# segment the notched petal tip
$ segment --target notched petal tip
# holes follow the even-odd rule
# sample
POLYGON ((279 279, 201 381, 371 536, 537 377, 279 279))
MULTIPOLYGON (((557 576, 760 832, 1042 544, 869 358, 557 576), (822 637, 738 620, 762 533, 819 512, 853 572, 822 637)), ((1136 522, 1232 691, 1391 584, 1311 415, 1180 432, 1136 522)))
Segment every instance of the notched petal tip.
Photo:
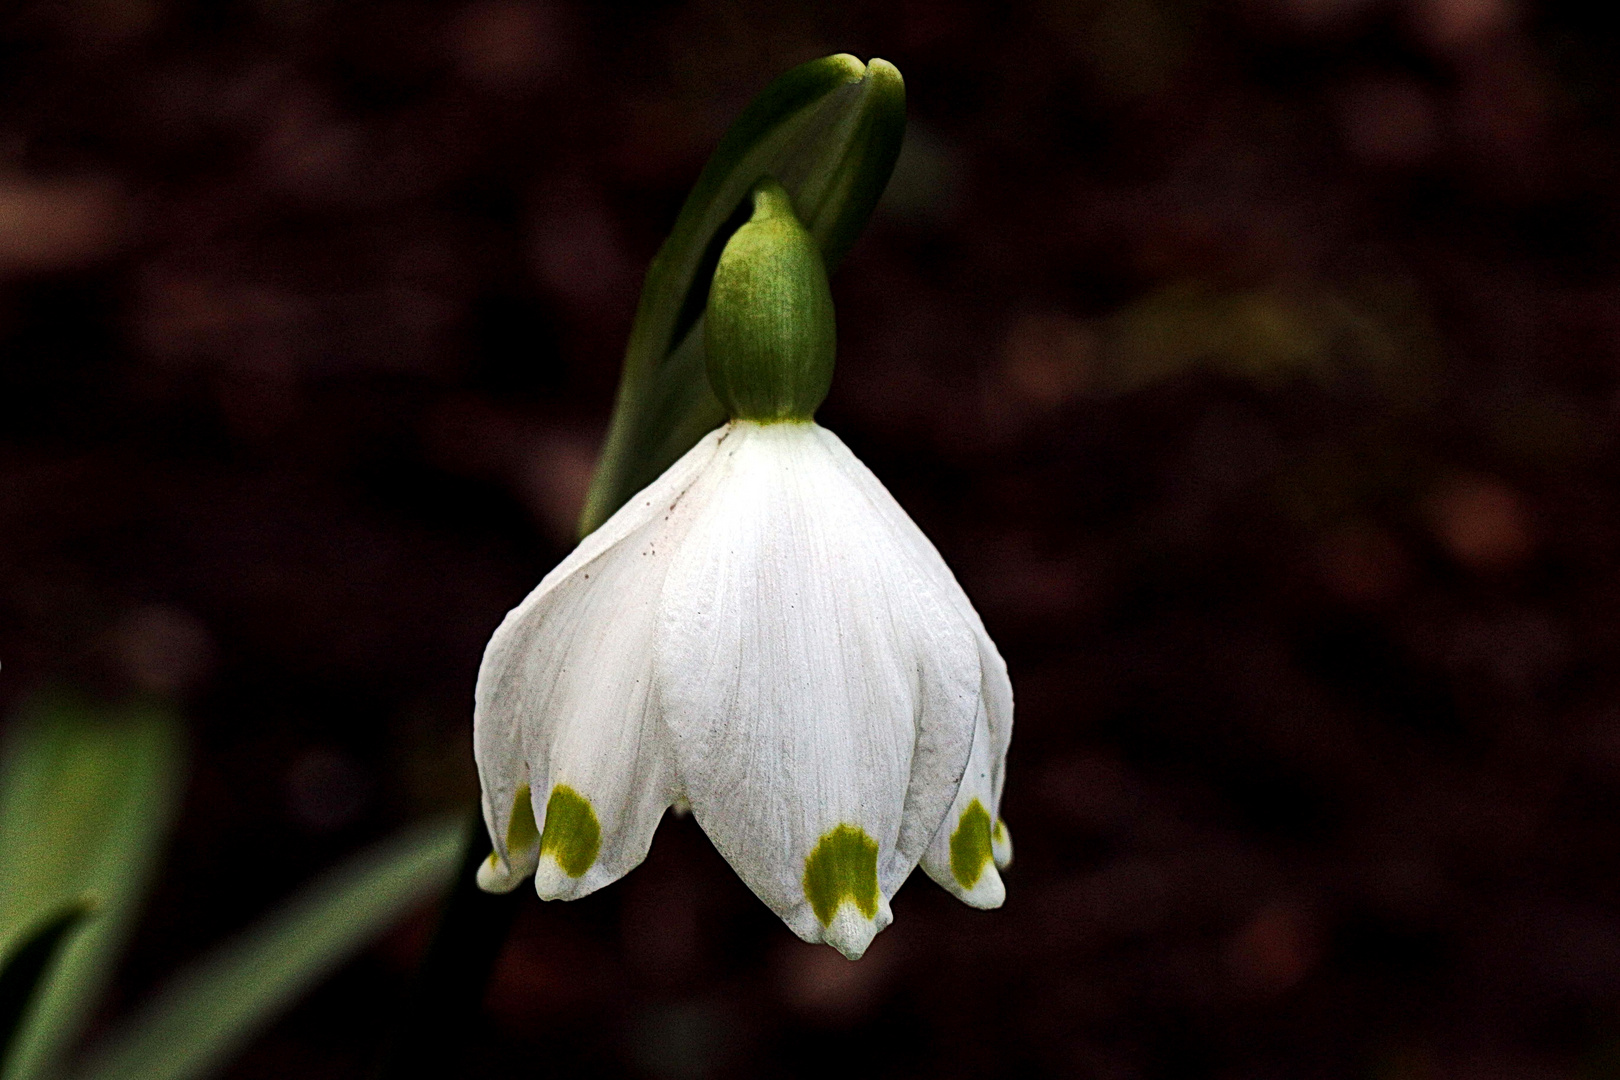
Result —
POLYGON ((548 854, 540 859, 534 874, 534 884, 537 895, 543 900, 573 899, 579 889, 579 880, 567 874, 555 858, 548 854))
POLYGON ((519 874, 512 866, 507 866, 495 852, 489 852, 489 858, 478 864, 478 886, 485 892, 513 892, 528 874, 519 874))
POLYGON ((1007 865, 997 855, 998 843, 1004 843, 1007 857, 1010 862, 1010 836, 999 819, 993 826, 991 816, 976 796, 962 809, 949 835, 947 859, 940 859, 932 852, 924 861, 924 869, 936 882, 969 905, 981 909, 994 909, 1003 905, 1006 894, 1005 886, 998 872, 998 867, 1007 865))
POLYGON ((991 845, 992 856, 997 868, 1003 870, 1007 869, 1011 865, 1013 858, 1013 846, 1009 830, 1003 819, 997 818, 991 833, 991 845))
POLYGON ((972 887, 953 891, 963 902, 972 907, 983 910, 993 910, 1001 907, 1005 903, 1006 891, 1004 882, 993 865, 986 865, 972 887))
POLYGON ((589 799, 567 785, 556 784, 547 802, 544 830, 539 837, 535 884, 537 894, 545 900, 574 898, 589 890, 581 879, 596 865, 601 850, 602 832, 598 817, 589 799))
POLYGON ((869 917, 858 910, 853 903, 845 903, 840 908, 830 924, 823 929, 823 940, 851 961, 860 959, 876 936, 893 918, 886 902, 875 917, 869 917))
MULTIPOLYGON (((806 861, 803 882, 806 901, 815 917, 808 933, 800 932, 805 939, 830 944, 850 960, 860 959, 877 933, 892 923, 893 916, 888 900, 879 889, 876 868, 878 844, 860 827, 844 823, 824 835, 806 861)), ((795 926, 796 919, 788 918, 789 926, 795 926)))
POLYGON ((476 874, 476 882, 483 891, 495 893, 507 893, 516 888, 534 869, 539 838, 532 810, 529 784, 520 784, 514 793, 508 814, 503 858, 502 846, 498 845, 480 865, 476 874))

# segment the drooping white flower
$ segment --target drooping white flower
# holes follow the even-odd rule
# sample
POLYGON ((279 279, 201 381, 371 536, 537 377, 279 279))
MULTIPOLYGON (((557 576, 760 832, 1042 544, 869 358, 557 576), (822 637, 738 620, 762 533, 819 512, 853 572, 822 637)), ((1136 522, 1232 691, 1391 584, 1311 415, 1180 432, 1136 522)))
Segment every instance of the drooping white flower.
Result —
POLYGON ((643 860, 665 808, 683 802, 739 876, 804 940, 828 942, 853 959, 892 918, 889 900, 917 865, 971 906, 999 907, 1010 846, 998 815, 1013 698, 1004 663, 968 600, 933 546, 868 469, 831 433, 807 418, 820 396, 779 416, 737 420, 711 433, 581 543, 502 623, 486 650, 476 690, 475 749, 494 852, 479 873, 485 889, 510 890, 531 872, 542 898, 578 898, 615 880, 643 860))

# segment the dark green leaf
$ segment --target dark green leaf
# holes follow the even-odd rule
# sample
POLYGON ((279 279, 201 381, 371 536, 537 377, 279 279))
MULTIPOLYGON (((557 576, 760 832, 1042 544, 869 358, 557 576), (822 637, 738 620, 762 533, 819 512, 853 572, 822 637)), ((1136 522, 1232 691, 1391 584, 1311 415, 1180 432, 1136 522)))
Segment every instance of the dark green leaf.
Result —
POLYGON ((312 883, 261 922, 210 953, 159 989, 155 997, 101 1042, 74 1075, 77 1080, 189 1080, 212 1073, 291 1004, 414 907, 446 888, 461 858, 465 816, 455 815, 419 824, 366 851, 312 883))
POLYGON ((0 1077, 6 1075, 5 1063, 9 1050, 25 1019, 29 1006, 50 962, 68 934, 94 907, 93 902, 86 900, 68 906, 43 922, 32 935, 24 937, 0 965, 0 1077))

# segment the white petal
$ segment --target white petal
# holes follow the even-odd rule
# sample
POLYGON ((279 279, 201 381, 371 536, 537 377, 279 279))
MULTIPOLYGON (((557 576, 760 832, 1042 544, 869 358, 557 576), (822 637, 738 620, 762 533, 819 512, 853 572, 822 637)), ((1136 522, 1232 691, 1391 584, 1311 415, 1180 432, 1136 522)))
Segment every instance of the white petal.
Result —
POLYGON ((480 870, 479 884, 488 889, 507 890, 532 871, 542 898, 576 898, 615 880, 643 860, 663 811, 677 796, 663 729, 649 708, 652 645, 660 593, 673 549, 689 520, 685 499, 725 437, 724 428, 709 435, 580 544, 503 622, 486 648, 477 683, 474 734, 487 823, 496 851, 480 870), (522 816, 532 790, 533 823, 522 816))
POLYGON ((1005 870, 1011 865, 1013 858, 1013 846, 1010 834, 1010 830, 1006 825, 1004 820, 997 818, 992 830, 992 853, 996 867, 1000 870, 1005 870))
POLYGON ((483 814, 495 848, 478 868, 476 882, 483 891, 505 894, 513 890, 528 876, 534 872, 538 857, 538 833, 534 829, 529 787, 526 781, 518 785, 513 796, 504 801, 505 814, 497 814, 486 791, 482 800, 483 814), (494 822, 498 819, 505 821, 498 832, 494 822))
POLYGON ((654 673, 682 784, 699 822, 742 879, 803 938, 831 943, 853 958, 890 919, 888 899, 914 868, 953 801, 970 752, 983 679, 975 632, 930 567, 918 560, 914 542, 876 508, 870 492, 851 483, 824 432, 810 424, 737 425, 714 459, 692 522, 666 578, 654 673))
MULTIPOLYGON (((960 799, 941 829, 951 834, 959 825, 959 816, 975 796, 981 800, 991 820, 996 865, 1004 869, 1011 859, 1011 840, 999 816, 1005 771, 1005 761, 1012 734, 1013 694, 1005 663, 974 608, 934 546, 865 465, 831 432, 817 427, 817 436, 827 445, 836 464, 856 487, 863 491, 894 534, 906 543, 914 559, 932 578, 939 591, 949 599, 958 615, 974 629, 984 686, 981 691, 983 715, 979 719, 989 730, 975 735, 974 760, 989 771, 988 792, 975 786, 966 798, 960 799)), ((975 775, 970 771, 964 783, 975 775)))
POLYGON ((952 807, 937 831, 921 864, 934 881, 974 908, 999 908, 1005 899, 1005 889, 997 868, 1005 863, 995 857, 995 836, 1007 834, 994 814, 992 739, 985 708, 982 704, 978 715, 973 751, 952 807))

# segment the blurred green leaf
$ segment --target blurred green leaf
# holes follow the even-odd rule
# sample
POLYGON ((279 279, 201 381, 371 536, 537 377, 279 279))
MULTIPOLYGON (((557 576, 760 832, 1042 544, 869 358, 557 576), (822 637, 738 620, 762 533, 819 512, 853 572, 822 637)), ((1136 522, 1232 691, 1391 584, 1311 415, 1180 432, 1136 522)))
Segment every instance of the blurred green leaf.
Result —
POLYGON ((0 953, 9 954, 46 919, 91 893, 98 898, 97 916, 61 946, 47 965, 2 1069, 7 1080, 27 1080, 52 1073, 95 1009, 147 889, 176 807, 183 755, 179 724, 170 713, 150 705, 111 708, 63 693, 36 700, 13 719, 0 750, 0 953))
POLYGON ((1299 377, 1323 377, 1330 371, 1329 336, 1316 300, 1263 289, 1224 291, 1199 282, 1182 281, 1165 286, 1131 304, 1112 319, 1105 334, 1105 385, 1127 392, 1174 378, 1198 367, 1264 385, 1273 385, 1299 377))
POLYGON ((1103 390, 1129 393, 1202 370, 1272 389, 1299 380, 1363 387, 1396 407, 1415 407, 1431 400, 1435 390, 1435 332, 1422 309, 1399 282, 1367 280, 1348 286, 1302 280, 1283 286, 1226 290, 1206 281, 1186 280, 1168 282, 1103 321, 1098 382, 1103 390))
POLYGON ((43 922, 31 936, 25 934, 0 966, 0 1062, 4 1061, 15 1036, 19 1033, 29 1004, 58 948, 73 928, 94 909, 95 902, 88 899, 72 904, 43 922))
POLYGON ((669 236, 649 268, 633 326, 607 441, 582 514, 581 533, 589 533, 726 417, 707 384, 701 322, 710 279, 724 243, 746 217, 745 197, 759 178, 773 174, 792 195, 797 213, 821 246, 829 272, 854 243, 883 191, 898 155, 905 124, 904 84, 897 69, 879 58, 865 64, 845 53, 802 64, 778 78, 751 102, 728 131, 698 179, 669 236))
POLYGON ((464 815, 456 814, 421 823, 368 850, 311 884, 263 921, 207 955, 159 989, 155 998, 94 1047, 74 1076, 75 1080, 182 1080, 210 1074, 308 990, 412 908, 445 889, 459 864, 465 831, 464 815))

